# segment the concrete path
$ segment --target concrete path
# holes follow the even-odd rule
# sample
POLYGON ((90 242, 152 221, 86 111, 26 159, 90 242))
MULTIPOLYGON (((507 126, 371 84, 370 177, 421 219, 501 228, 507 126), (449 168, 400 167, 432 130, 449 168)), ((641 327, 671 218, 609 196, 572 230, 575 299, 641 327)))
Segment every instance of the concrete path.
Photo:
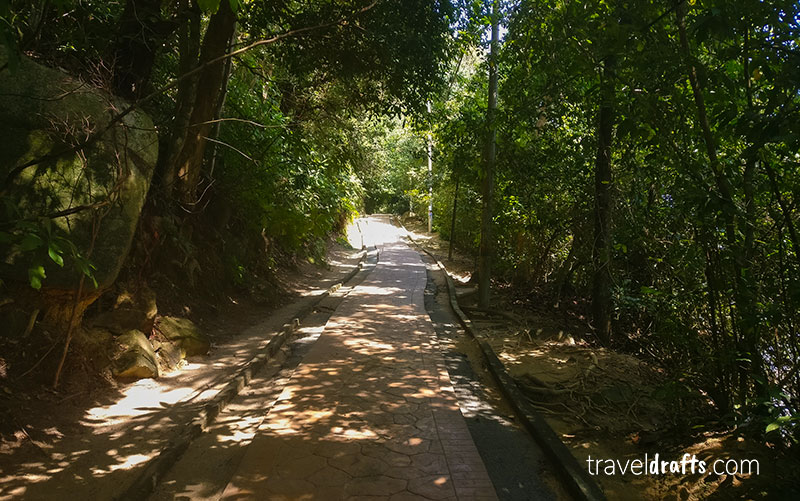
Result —
POLYGON ((427 273, 419 254, 401 241, 399 229, 391 225, 388 217, 371 218, 369 234, 380 251, 378 266, 362 283, 353 289, 340 305, 259 428, 222 497, 228 500, 251 499, 288 500, 399 499, 497 500, 491 481, 461 414, 423 299, 427 273))

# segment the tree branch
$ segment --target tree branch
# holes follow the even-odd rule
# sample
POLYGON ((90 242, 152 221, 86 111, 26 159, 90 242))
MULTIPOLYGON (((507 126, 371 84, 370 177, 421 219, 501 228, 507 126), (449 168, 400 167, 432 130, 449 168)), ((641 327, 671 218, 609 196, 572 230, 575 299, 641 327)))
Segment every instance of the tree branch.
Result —
POLYGON ((56 219, 62 217, 64 217, 88 210, 100 208, 113 203, 109 198, 92 204, 86 204, 73 207, 41 216, 34 216, 0 223, 0 227, 11 226, 19 222, 26 221, 34 221, 41 218, 50 219, 56 219))
POLYGON ((290 30, 268 39, 263 39, 252 43, 246 46, 213 59, 178 77, 168 84, 131 104, 112 118, 106 126, 100 129, 75 145, 33 159, 12 169, 6 176, 0 190, 0 197, 4 196, 11 184, 21 172, 32 166, 58 158, 66 154, 82 149, 96 141, 132 112, 151 100, 176 86, 184 80, 223 60, 242 54, 258 47, 272 44, 287 38, 313 31, 347 23, 350 18, 362 14, 375 6, 378 0, 374 0, 372 3, 355 12, 350 16, 332 22, 324 23, 318 25, 290 30))

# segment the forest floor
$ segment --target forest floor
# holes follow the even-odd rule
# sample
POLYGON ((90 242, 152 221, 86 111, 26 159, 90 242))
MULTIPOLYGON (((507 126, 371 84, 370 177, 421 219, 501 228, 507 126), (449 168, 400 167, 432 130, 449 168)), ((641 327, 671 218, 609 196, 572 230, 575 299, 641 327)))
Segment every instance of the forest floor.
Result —
POLYGON ((799 499, 795 477, 800 468, 797 458, 784 457, 777 450, 728 430, 711 432, 695 429, 686 424, 686 414, 699 410, 683 407, 663 393, 669 382, 662 367, 631 355, 598 346, 579 312, 520 300, 511 287, 496 287, 491 311, 477 310, 475 290, 469 279, 475 266, 474 259, 458 251, 448 260, 448 243, 435 234, 427 234, 424 223, 413 219, 403 221, 414 240, 441 260, 456 282, 459 303, 477 327, 490 339, 490 343, 508 371, 548 423, 584 467, 588 467, 587 458, 604 461, 599 465, 593 461, 591 471, 609 499, 717 500, 740 499, 799 499), (628 460, 652 460, 657 453, 660 460, 679 461, 688 453, 707 463, 707 472, 633 475, 629 469, 623 474, 620 470, 628 460), (759 474, 715 475, 710 469, 717 459, 758 460, 759 474), (605 460, 617 461, 613 475, 605 460))
MULTIPOLYGON (((325 264, 302 262, 294 269, 281 269, 274 278, 276 286, 268 301, 256 301, 243 291, 232 291, 224 304, 215 304, 176 287, 166 296, 159 289, 159 313, 189 317, 199 325, 212 341, 212 351, 207 357, 190 357, 179 368, 156 379, 144 379, 131 383, 117 382, 107 374, 100 376, 79 370, 69 371, 58 391, 51 390, 44 376, 40 384, 27 380, 14 380, 0 374, 0 499, 112 499, 141 473, 143 466, 180 432, 188 417, 218 392, 242 363, 250 359, 302 306, 353 270, 361 256, 361 250, 330 242, 325 264)), ((355 247, 361 244, 350 238, 355 247)))

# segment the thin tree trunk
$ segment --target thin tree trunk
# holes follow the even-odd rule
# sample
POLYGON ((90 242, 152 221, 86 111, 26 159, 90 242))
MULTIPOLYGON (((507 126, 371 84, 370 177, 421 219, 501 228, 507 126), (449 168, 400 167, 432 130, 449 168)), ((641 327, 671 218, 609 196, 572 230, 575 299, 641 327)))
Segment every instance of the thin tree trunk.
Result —
MULTIPOLYGON (((745 159, 745 167, 743 175, 743 184, 745 200, 745 251, 746 265, 748 269, 753 255, 755 224, 755 211, 754 180, 756 169, 756 163, 754 155, 747 155, 745 159)), ((752 82, 751 79, 749 61, 750 57, 749 52, 750 39, 749 34, 750 27, 746 24, 745 33, 743 55, 742 59, 744 83, 746 91, 746 95, 748 111, 752 114, 753 110, 752 82)))
MULTIPOLYGON (((161 174, 161 185, 164 195, 168 198, 172 195, 174 186, 177 179, 177 158, 181 151, 186 138, 195 99, 198 80, 198 75, 179 81, 177 91, 175 117, 167 141, 160 147, 157 173, 161 174)), ((187 21, 181 25, 179 33, 179 75, 185 75, 197 67, 200 48, 200 23, 201 13, 195 4, 190 5, 189 0, 180 0, 179 11, 181 15, 186 15, 187 21)))
MULTIPOLYGON (((758 345, 757 313, 754 296, 751 290, 745 250, 737 237, 737 210, 730 181, 722 170, 718 159, 716 146, 709 123, 703 92, 697 76, 697 70, 693 62, 686 32, 686 3, 681 3, 676 10, 680 46, 686 67, 696 106, 698 123, 701 129, 709 161, 709 165, 722 201, 722 211, 727 243, 731 252, 734 282, 734 296, 735 308, 733 314, 740 334, 738 345, 739 372, 741 381, 739 398, 741 403, 745 403, 750 381, 754 382, 757 392, 761 393, 763 389, 758 381, 762 368, 762 361, 758 345)), ((744 225, 749 224, 745 218, 744 225)))
POLYGON ((598 146, 595 164, 594 236, 592 255, 594 268, 593 279, 592 306, 591 304, 593 325, 596 335, 602 343, 607 344, 611 341, 611 227, 613 178, 611 160, 614 120, 615 85, 613 74, 615 61, 613 56, 608 56, 605 61, 601 77, 597 132, 598 146))
MULTIPOLYGON (((225 61, 221 60, 204 68, 199 72, 198 83, 187 136, 177 160, 177 174, 179 185, 179 196, 185 202, 194 204, 198 186, 207 139, 211 131, 214 114, 223 86, 225 75, 225 61)), ((230 41, 236 25, 236 17, 230 7, 229 2, 222 1, 217 12, 211 18, 203 41, 199 62, 201 66, 225 55, 228 51, 230 41)))
MULTIPOLYGON (((225 62, 225 66, 223 80, 223 84, 213 118, 214 120, 218 120, 222 117, 222 113, 227 95, 228 89, 228 85, 232 69, 233 58, 228 58, 225 62)), ((210 178, 213 178, 214 169, 215 169, 218 157, 218 142, 213 142, 212 149, 210 156, 210 166, 208 174, 210 178)), ((215 140, 219 139, 222 122, 219 121, 214 124, 213 132, 211 137, 215 140)), ((233 44, 236 37, 236 29, 234 29, 229 41, 229 45, 233 44)))
POLYGON ((704 239, 703 241, 704 252, 706 259, 706 264, 705 271, 707 287, 707 303, 709 311, 709 319, 712 343, 715 351, 714 356, 716 375, 715 379, 716 381, 715 394, 711 396, 721 413, 727 412, 730 407, 730 387, 726 369, 721 358, 722 352, 721 334, 717 320, 718 315, 717 301, 716 280, 713 267, 714 260, 712 259, 710 247, 704 239))
MULTIPOLYGON (((741 304, 745 307, 739 311, 743 314, 742 320, 742 330, 747 350, 751 355, 750 372, 756 376, 761 376, 762 370, 762 358, 759 351, 760 339, 760 334, 758 326, 758 315, 756 303, 755 285, 752 272, 752 263, 755 251, 756 206, 754 188, 756 168, 756 161, 753 155, 746 155, 743 175, 744 213, 741 232, 744 236, 743 247, 737 254, 739 271, 738 278, 738 286, 741 304)), ((748 111, 753 113, 753 102, 749 64, 749 25, 745 25, 745 32, 743 54, 743 71, 748 111)), ((756 388, 759 393, 763 391, 756 379, 756 388)), ((746 385, 741 392, 746 393, 746 385)))
POLYGON ((577 237, 574 231, 570 245, 570 249, 566 258, 559 268, 555 281, 556 301, 554 305, 555 308, 559 308, 562 299, 570 277, 573 271, 577 244, 577 237))
POLYGON ((488 129, 486 138, 482 192, 481 236, 479 254, 478 270, 479 294, 478 300, 480 308, 488 308, 490 303, 491 288, 491 260, 494 243, 492 239, 492 221, 494 186, 494 179, 496 148, 496 117, 498 80, 497 69, 497 57, 499 38, 499 0, 494 0, 492 10, 492 30, 489 60, 489 81, 487 115, 487 123, 488 129))
POLYGON ((453 205, 451 222, 450 233, 450 237, 448 253, 448 260, 452 262, 453 256, 453 252, 455 236, 455 230, 457 211, 459 184, 460 178, 456 176, 455 181, 455 187, 453 205))

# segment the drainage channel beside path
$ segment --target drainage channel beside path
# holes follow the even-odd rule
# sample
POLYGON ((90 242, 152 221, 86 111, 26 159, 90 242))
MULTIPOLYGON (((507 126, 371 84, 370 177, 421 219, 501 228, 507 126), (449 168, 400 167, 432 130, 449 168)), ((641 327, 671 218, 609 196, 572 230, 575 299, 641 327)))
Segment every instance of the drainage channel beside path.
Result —
MULTIPOLYGON (((277 398, 289 382, 300 363, 320 336, 327 321, 342 301, 375 267, 379 258, 377 249, 372 247, 358 272, 352 275, 343 285, 335 287, 320 301, 316 302, 285 342, 236 393, 210 424, 181 452, 180 456, 160 469, 157 478, 144 478, 154 484, 154 492, 150 495, 149 500, 189 499, 196 501, 219 499, 226 485, 235 472, 265 415, 273 408, 277 398)), ((133 499, 142 493, 129 491, 128 499, 133 499)))
POLYGON ((194 441, 150 496, 151 501, 174 499, 354 500, 361 499, 410 500, 476 500, 569 499, 552 478, 546 458, 523 430, 514 424, 511 410, 497 408, 498 397, 488 395, 484 377, 478 376, 455 346, 465 336, 449 309, 443 275, 436 275, 435 264, 402 241, 404 231, 393 224, 389 216, 371 216, 364 243, 376 247, 377 255, 354 280, 322 301, 275 357, 230 403, 203 435, 194 441))
MULTIPOLYGON (((557 490, 559 498, 572 498, 584 501, 605 501, 606 497, 599 485, 582 466, 545 420, 539 414, 517 386, 487 341, 483 333, 473 327, 472 322, 459 306, 453 280, 442 263, 433 254, 416 243, 409 232, 403 226, 403 234, 420 252, 425 254, 430 267, 443 281, 443 286, 447 293, 441 295, 441 303, 449 302, 452 316, 463 329, 478 348, 482 360, 473 363, 486 368, 494 382, 489 384, 499 389, 505 403, 510 406, 516 419, 529 433, 536 442, 540 451, 552 467, 552 471, 557 474, 558 482, 550 482, 557 490)), ((540 499, 536 496, 530 499, 540 499)))
POLYGON ((486 369, 475 341, 463 330, 451 308, 445 273, 431 257, 422 254, 429 275, 425 293, 425 305, 434 325, 463 416, 496 489, 499 499, 503 501, 553 501, 571 498, 562 487, 549 457, 517 421, 515 413, 507 403, 486 369))

